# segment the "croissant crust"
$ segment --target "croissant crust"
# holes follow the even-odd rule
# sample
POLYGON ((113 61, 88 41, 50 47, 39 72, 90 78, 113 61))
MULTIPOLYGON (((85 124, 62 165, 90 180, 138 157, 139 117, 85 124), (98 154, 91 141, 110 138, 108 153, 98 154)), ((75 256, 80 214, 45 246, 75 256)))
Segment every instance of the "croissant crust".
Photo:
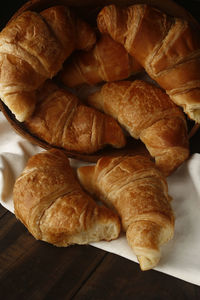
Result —
POLYGON ((13 194, 15 213, 16 217, 23 223, 35 238, 48 242, 57 246, 67 246, 73 244, 85 244, 96 241, 103 240, 110 240, 118 237, 120 230, 120 223, 118 217, 112 211, 105 207, 97 205, 92 198, 83 191, 77 180, 66 156, 61 150, 51 150, 42 152, 30 158, 24 170, 15 182, 13 194))
POLYGON ((142 270, 147 270, 156 266, 159 261, 161 255, 160 246, 165 243, 173 237, 174 227, 174 215, 169 201, 171 200, 168 194, 168 187, 165 179, 152 162, 146 157, 139 155, 134 156, 127 156, 111 158, 112 157, 104 157, 98 160, 97 164, 93 166, 80 167, 78 170, 78 176, 80 181, 85 189, 103 201, 109 206, 113 208, 119 215, 129 244, 138 258, 142 270))
POLYGON ((153 78, 168 94, 173 101, 182 107, 187 115, 198 123, 200 122, 200 74, 199 70, 200 62, 200 34, 199 27, 186 20, 170 16, 152 6, 144 4, 137 4, 125 8, 121 8, 114 5, 105 6, 99 13, 97 21, 99 30, 104 34, 108 34, 116 41, 122 44, 128 52, 131 55, 143 66, 151 78, 153 78))

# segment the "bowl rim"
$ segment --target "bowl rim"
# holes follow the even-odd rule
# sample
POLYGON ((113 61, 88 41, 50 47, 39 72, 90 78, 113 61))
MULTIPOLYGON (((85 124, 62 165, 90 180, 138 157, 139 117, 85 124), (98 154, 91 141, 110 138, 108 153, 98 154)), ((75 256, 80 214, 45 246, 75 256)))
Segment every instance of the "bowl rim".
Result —
MULTIPOLYGON (((0 109, 12 127, 16 132, 18 134, 32 143, 46 150, 52 148, 57 148, 63 150, 68 156, 68 157, 90 162, 95 162, 103 155, 110 155, 127 154, 134 153, 138 151, 142 148, 140 141, 135 141, 133 138, 128 140, 129 145, 124 147, 125 148, 117 149, 108 146, 100 150, 93 154, 84 154, 51 145, 35 136, 25 127, 23 123, 18 122, 15 117, 0 98, 0 109)), ((78 8, 88 7, 92 8, 97 7, 100 9, 107 4, 111 4, 110 1, 103 0, 98 0, 94 1, 90 0, 81 1, 67 0, 29 0, 16 11, 10 19, 8 23, 19 15, 23 12, 30 9, 38 12, 48 7, 55 5, 65 5, 71 7, 80 7, 78 8)), ((192 22, 200 28, 198 21, 184 8, 178 4, 171 0, 162 1, 156 0, 130 0, 126 1, 120 0, 113 0, 112 3, 120 5, 130 5, 138 3, 146 3, 157 7, 165 11, 166 13, 173 14, 178 17, 183 17, 187 19, 192 22)), ((193 130, 191 137, 195 134, 199 127, 195 127, 195 130, 193 130)), ((141 150, 146 154, 146 148, 141 150)))

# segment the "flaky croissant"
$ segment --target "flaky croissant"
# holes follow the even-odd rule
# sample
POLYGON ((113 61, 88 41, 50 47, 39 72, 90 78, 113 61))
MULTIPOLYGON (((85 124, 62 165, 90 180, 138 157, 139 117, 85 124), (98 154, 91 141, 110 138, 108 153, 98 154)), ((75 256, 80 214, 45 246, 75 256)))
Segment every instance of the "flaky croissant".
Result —
POLYGON ((89 96, 87 102, 91 105, 114 117, 130 134, 133 138, 142 140, 152 157, 154 157, 157 166, 166 176, 170 174, 184 161, 189 157, 189 144, 187 130, 187 125, 185 116, 181 109, 172 102, 166 93, 154 85, 142 80, 137 80, 133 81, 121 81, 113 83, 107 83, 102 86, 100 90, 94 93, 89 96))
POLYGON ((199 27, 192 24, 186 20, 169 16, 155 8, 151 6, 143 4, 138 4, 124 8, 120 8, 114 5, 110 5, 103 8, 98 15, 98 27, 102 33, 110 34, 113 39, 122 44, 125 48, 145 69, 150 76, 163 88, 164 88, 172 100, 183 108, 186 114, 198 123, 200 123, 200 34, 199 27))
POLYGON ((2 100, 16 117, 21 122, 25 120, 31 115, 34 110, 36 102, 36 98, 35 91, 43 84, 45 80, 54 76, 60 71, 65 60, 72 52, 75 48, 84 49, 89 49, 95 43, 96 39, 94 31, 83 21, 75 17, 67 7, 61 6, 53 6, 39 13, 31 11, 26 11, 10 22, 0 33, 0 96, 2 100))
POLYGON ((63 89, 61 89, 50 81, 47 81, 37 93, 38 101, 35 111, 31 117, 26 120, 25 125, 28 130, 34 135, 45 141, 51 145, 61 147, 71 151, 88 154, 93 153, 107 145, 112 145, 113 147, 120 148, 126 145, 126 140, 123 131, 115 119, 91 107, 82 104, 75 95, 63 89))
POLYGON ((13 193, 15 215, 27 228, 32 235, 37 239, 45 241, 58 246, 67 246, 71 244, 84 244, 101 240, 110 240, 118 237, 120 230, 120 222, 118 216, 109 209, 103 206, 98 206, 92 198, 84 192, 75 176, 68 159, 62 151, 58 150, 48 150, 40 153, 30 158, 24 170, 15 183, 13 193))
POLYGON ((123 228, 126 233, 127 240, 139 260, 140 266, 142 270, 147 270, 156 266, 159 261, 161 255, 160 246, 165 243, 173 237, 174 229, 174 217, 171 206, 169 202, 170 198, 168 194, 168 189, 166 181, 162 174, 148 158, 143 156, 137 155, 138 156, 104 157, 100 158, 96 165, 83 167, 78 168, 78 178, 85 189, 89 192, 95 195, 109 206, 117 211, 122 221, 123 228))
POLYGON ((141 72, 143 69, 137 61, 133 57, 129 55, 122 45, 116 42, 107 35, 102 35, 93 48, 89 51, 85 52, 85 51, 74 53, 70 59, 65 64, 59 77, 64 84, 69 87, 74 87, 86 83, 91 85, 103 81, 109 82, 124 79, 135 73, 141 72))

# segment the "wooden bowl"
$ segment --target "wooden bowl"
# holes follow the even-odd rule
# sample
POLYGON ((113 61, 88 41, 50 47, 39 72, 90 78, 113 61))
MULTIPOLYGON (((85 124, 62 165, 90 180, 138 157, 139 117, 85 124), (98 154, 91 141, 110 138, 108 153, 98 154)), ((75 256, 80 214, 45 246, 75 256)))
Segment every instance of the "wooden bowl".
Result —
MULTIPOLYGON (((97 1, 89 0, 34 0, 27 2, 12 16, 10 20, 17 17, 18 15, 27 10, 32 10, 38 12, 42 11, 44 9, 54 5, 65 5, 72 8, 78 15, 92 25, 96 25, 96 17, 101 8, 106 5, 112 3, 109 1, 103 0, 95 0, 97 1)), ((85 161, 92 162, 96 162, 101 156, 106 155, 116 155, 141 152, 145 154, 149 154, 145 147, 141 142, 133 139, 131 137, 127 139, 127 144, 124 148, 120 149, 115 149, 111 147, 107 147, 95 153, 90 155, 86 154, 82 154, 72 151, 68 151, 63 149, 69 157, 74 158, 85 161)), ((151 5, 155 6, 160 9, 171 15, 179 17, 183 17, 199 26, 198 22, 193 18, 191 14, 182 7, 177 4, 171 0, 160 1, 158 0, 148 0, 144 1, 136 0, 114 0, 111 2, 120 5, 129 5, 137 3, 147 3, 151 5)), ((37 145, 45 149, 49 149, 56 146, 51 145, 44 141, 31 134, 25 127, 23 123, 18 122, 14 116, 3 102, 0 99, 0 108, 4 115, 15 131, 23 137, 28 140, 32 143, 37 145)), ((193 127, 192 126, 189 121, 189 127, 193 127)))

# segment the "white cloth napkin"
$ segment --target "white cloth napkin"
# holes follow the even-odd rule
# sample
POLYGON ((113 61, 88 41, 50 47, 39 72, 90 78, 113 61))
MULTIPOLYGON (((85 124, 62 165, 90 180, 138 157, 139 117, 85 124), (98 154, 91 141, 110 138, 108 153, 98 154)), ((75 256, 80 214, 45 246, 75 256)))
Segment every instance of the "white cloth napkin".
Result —
MULTIPOLYGON (((191 158, 180 167, 173 175, 168 178, 169 193, 173 198, 172 204, 176 218, 174 239, 162 247, 162 255, 160 263, 155 269, 156 270, 195 284, 200 285, 200 233, 199 235, 200 226, 200 154, 194 154, 191 158)), ((0 203, 11 212, 13 213, 12 189, 16 178, 22 171, 28 158, 36 153, 41 152, 41 148, 33 145, 15 133, 1 112, 0 113, 0 203)), ((123 233, 119 239, 109 242, 101 242, 91 244, 96 247, 116 254, 124 257, 132 261, 137 262, 136 257, 128 245, 123 233)), ((85 164, 79 161, 70 159, 72 166, 75 167, 85 164)))

